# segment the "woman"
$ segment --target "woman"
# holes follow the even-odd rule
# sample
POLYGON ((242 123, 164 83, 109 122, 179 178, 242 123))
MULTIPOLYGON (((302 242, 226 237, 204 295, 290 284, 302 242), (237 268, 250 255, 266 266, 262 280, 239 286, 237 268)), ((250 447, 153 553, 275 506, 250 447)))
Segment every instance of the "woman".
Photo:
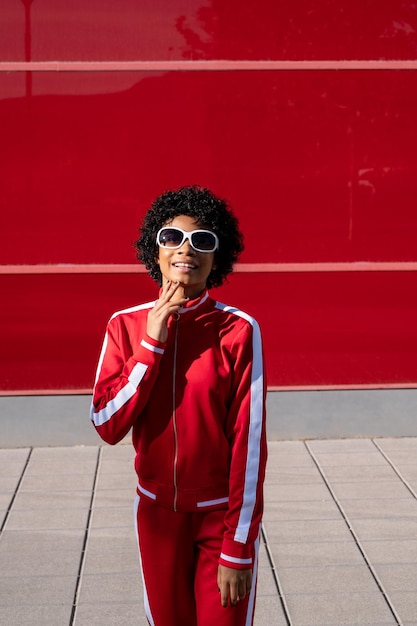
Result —
POLYGON ((91 418, 100 436, 111 445, 119 442, 131 428, 138 479, 135 515, 147 618, 150 624, 157 626, 237 626, 253 624, 260 528, 263 506, 263 486, 266 458, 265 417, 265 387, 260 329, 256 321, 246 313, 220 303, 210 297, 208 289, 223 284, 244 246, 237 220, 226 203, 206 189, 194 186, 166 192, 156 199, 145 217, 136 246, 138 257, 160 286, 159 299, 114 314, 109 322, 97 372, 91 418))

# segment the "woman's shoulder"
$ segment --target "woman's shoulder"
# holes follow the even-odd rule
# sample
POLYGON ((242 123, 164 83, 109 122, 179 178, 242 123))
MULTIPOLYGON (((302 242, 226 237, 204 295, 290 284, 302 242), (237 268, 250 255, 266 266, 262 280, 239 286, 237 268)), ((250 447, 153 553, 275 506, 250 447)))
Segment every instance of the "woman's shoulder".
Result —
POLYGON ((127 318, 134 318, 148 312, 147 311, 155 305, 155 301, 148 302, 136 305, 114 312, 110 318, 109 322, 120 321, 127 318))
POLYGON ((251 315, 238 307, 231 305, 226 304, 219 301, 215 301, 214 306, 215 310, 219 311, 228 318, 231 324, 236 325, 242 327, 248 326, 252 328, 259 328, 259 325, 256 319, 251 315))

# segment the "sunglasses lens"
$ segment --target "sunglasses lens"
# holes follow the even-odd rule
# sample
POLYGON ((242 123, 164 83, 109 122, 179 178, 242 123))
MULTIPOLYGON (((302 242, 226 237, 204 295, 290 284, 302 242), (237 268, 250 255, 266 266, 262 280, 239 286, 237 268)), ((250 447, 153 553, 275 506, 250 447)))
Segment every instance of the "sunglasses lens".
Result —
POLYGON ((212 232, 194 232, 191 237, 191 242, 194 248, 198 250, 210 252, 215 250, 216 246, 216 240, 212 232))
POLYGON ((183 240, 183 236, 182 232, 174 228, 165 228, 160 231, 158 241, 159 245, 167 247, 171 247, 175 248, 180 246, 183 240))
POLYGON ((175 227, 164 227, 158 232, 157 243, 160 246, 173 249, 179 248, 183 245, 186 238, 190 238, 191 245, 196 250, 202 252, 214 252, 217 248, 218 242, 215 234, 209 231, 199 230, 193 231, 190 233, 184 232, 180 229, 175 227))

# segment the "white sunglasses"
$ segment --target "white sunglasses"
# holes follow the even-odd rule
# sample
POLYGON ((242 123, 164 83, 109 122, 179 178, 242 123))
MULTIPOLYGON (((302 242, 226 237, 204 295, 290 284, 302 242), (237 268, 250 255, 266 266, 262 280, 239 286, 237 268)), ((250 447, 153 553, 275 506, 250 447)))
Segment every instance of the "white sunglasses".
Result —
POLYGON ((171 227, 167 226, 160 229, 157 234, 156 241, 159 246, 171 249, 178 249, 183 245, 186 239, 188 239, 193 249, 199 252, 204 252, 208 253, 213 252, 219 248, 219 241, 217 235, 213 232, 208 230, 200 229, 187 232, 177 227, 171 227))

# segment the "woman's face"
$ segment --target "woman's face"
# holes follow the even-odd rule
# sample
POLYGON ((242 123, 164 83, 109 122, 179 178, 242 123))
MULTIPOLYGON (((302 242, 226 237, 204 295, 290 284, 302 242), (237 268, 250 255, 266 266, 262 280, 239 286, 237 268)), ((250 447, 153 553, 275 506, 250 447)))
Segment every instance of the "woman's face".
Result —
MULTIPOLYGON (((157 253, 157 262, 159 265, 164 285, 169 280, 173 282, 178 281, 184 288, 184 294, 191 299, 198 297, 205 289, 208 277, 214 265, 215 252, 198 252, 191 245, 189 240, 186 239, 180 248, 172 249, 162 246, 158 246, 157 253)), ((165 225, 179 228, 188 232, 205 227, 197 223, 193 217, 183 215, 179 215, 165 225)))

